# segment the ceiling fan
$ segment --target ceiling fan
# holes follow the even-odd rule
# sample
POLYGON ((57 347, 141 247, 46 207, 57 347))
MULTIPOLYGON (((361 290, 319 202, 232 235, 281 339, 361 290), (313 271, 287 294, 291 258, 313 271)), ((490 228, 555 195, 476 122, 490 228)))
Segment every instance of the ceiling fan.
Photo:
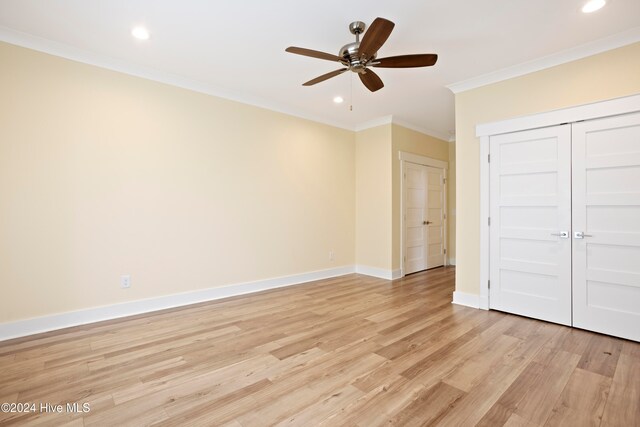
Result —
POLYGON ((311 86, 348 71, 357 73, 361 81, 370 91, 374 92, 384 87, 382 80, 370 67, 389 68, 405 68, 433 66, 439 57, 435 54, 416 54, 395 56, 383 58, 377 58, 377 53, 386 41, 394 27, 394 23, 386 19, 378 17, 373 22, 365 34, 364 32, 366 25, 360 21, 352 22, 349 26, 350 32, 356 36, 356 41, 345 45, 340 50, 338 56, 314 50, 292 46, 287 48, 286 52, 337 62, 345 67, 319 76, 303 84, 303 86, 311 86), (364 33, 361 42, 359 36, 364 33))

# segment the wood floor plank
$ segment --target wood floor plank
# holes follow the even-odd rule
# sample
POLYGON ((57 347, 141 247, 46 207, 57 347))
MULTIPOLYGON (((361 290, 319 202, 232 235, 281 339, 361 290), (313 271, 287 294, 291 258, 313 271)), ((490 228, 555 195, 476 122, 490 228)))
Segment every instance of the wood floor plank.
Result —
MULTIPOLYGON (((549 341, 553 334, 553 328, 549 328, 542 324, 538 332, 525 340, 521 340, 515 347, 504 353, 501 361, 496 363, 464 397, 460 399, 441 421, 442 425, 458 426, 463 425, 474 425, 480 422, 483 417, 524 370, 529 363, 533 360, 539 348, 549 341)), ((477 343, 473 346, 491 346, 491 341, 482 343, 477 343)), ((515 317, 509 317, 510 322, 517 321, 515 317)))
MULTIPOLYGON (((484 415, 476 425, 476 427, 486 427, 501 426, 505 425, 509 421, 512 416, 517 415, 513 413, 513 408, 506 407, 499 403, 499 401, 494 404, 491 407, 484 415)), ((522 373, 519 378, 526 374, 522 373)))
POLYGON ((553 409, 551 414, 544 426, 565 426, 569 425, 584 426, 599 426, 602 420, 602 416, 607 399, 612 380, 611 378, 597 374, 587 370, 576 368, 553 409))
POLYGON ((640 343, 626 340, 624 340, 622 349, 621 353, 624 354, 628 356, 632 356, 640 359, 640 343))
POLYGON ((418 394, 415 400, 401 410, 386 423, 387 425, 400 426, 414 426, 437 425, 442 416, 449 410, 449 408, 465 395, 465 392, 441 381, 436 384, 429 388, 418 394))
POLYGON ((0 342, 0 403, 45 402, 52 404, 89 403, 89 413, 0 413, 0 425, 101 425, 221 426, 236 427, 275 425, 354 426, 368 427, 385 425, 504 426, 581 425, 634 426, 640 418, 640 344, 494 311, 484 311, 451 304, 456 269, 439 268, 391 281, 355 274, 83 326, 0 342))
POLYGON ((578 365, 579 368, 605 376, 609 377, 613 377, 622 347, 622 341, 608 336, 593 334, 590 338, 589 343, 578 365))
POLYGON ((504 427, 538 427, 538 424, 533 423, 530 421, 526 419, 521 417, 517 414, 513 413, 509 418, 504 425, 504 427))
MULTIPOLYGON (((557 400, 564 389, 580 359, 579 355, 562 351, 555 351, 552 356, 543 363, 531 361, 518 378, 513 382, 496 403, 499 408, 498 413, 507 412, 507 419, 514 413, 520 417, 541 426, 547 419, 557 400)), ((496 416, 490 411, 484 418, 490 419, 496 416)))
POLYGON ((321 398, 316 398, 314 403, 275 425, 279 426, 309 426, 314 425, 327 419, 344 407, 364 395, 364 393, 350 384, 340 389, 331 391, 328 395, 321 398))
MULTIPOLYGON (((311 384, 307 381, 300 381, 298 386, 291 388, 290 384, 296 384, 290 381, 286 381, 289 392, 278 395, 274 393, 266 400, 261 401, 252 409, 236 419, 243 425, 260 425, 266 419, 273 423, 280 423, 305 410, 316 402, 318 398, 325 399, 335 394, 334 392, 347 385, 350 379, 343 373, 347 373, 356 375, 376 367, 384 361, 382 357, 375 354, 371 354, 356 360, 347 361, 332 372, 327 372, 311 384)), ((340 399, 340 396, 333 396, 340 399)))
MULTIPOLYGON (((288 359, 286 362, 280 362, 266 366, 261 369, 253 369, 243 372, 241 369, 240 374, 235 374, 233 370, 235 365, 228 366, 227 369, 218 371, 217 380, 213 383, 213 387, 209 387, 202 389, 186 398, 172 401, 164 406, 165 410, 170 416, 181 415, 191 412, 193 407, 203 405, 206 407, 212 399, 216 399, 220 396, 224 396, 228 390, 234 390, 228 395, 235 395, 237 386, 247 384, 245 388, 251 389, 254 394, 262 387, 252 387, 256 384, 261 384, 266 387, 273 384, 271 380, 290 371, 298 366, 313 362, 325 354, 321 349, 313 349, 288 359), (221 388, 224 384, 229 384, 234 387, 221 388), (234 375, 240 375, 239 381, 235 379, 234 375), (263 382, 268 380, 268 385, 263 382)), ((237 398, 243 398, 242 394, 237 398)))
POLYGON ((601 427, 605 427, 623 425, 636 427, 640 426, 640 358, 625 353, 620 355, 603 415, 601 427))
POLYGON ((250 395, 267 387, 273 384, 268 379, 264 379, 226 394, 219 393, 202 400, 194 402, 181 402, 182 407, 171 407, 175 400, 168 403, 165 407, 165 412, 169 413, 171 417, 155 424, 159 426, 175 426, 177 427, 186 425, 193 426, 205 426, 229 424, 240 424, 231 417, 226 423, 216 423, 221 411, 227 411, 246 405, 246 401, 250 395), (186 409, 185 404, 189 405, 186 409))
POLYGON ((483 342, 489 342, 501 335, 507 329, 511 326, 511 321, 500 316, 486 316, 481 324, 452 340, 447 340, 446 345, 440 348, 435 352, 429 353, 421 360, 405 370, 401 374, 408 378, 412 378, 429 373, 431 369, 446 360, 448 364, 453 367, 456 362, 462 364, 464 360, 472 355, 481 348, 483 342), (449 357, 454 354, 460 354, 464 357, 453 360, 449 357))
POLYGON ((558 332, 550 341, 546 346, 546 347, 570 352, 576 354, 583 355, 585 352, 593 334, 584 330, 562 327, 559 326, 558 332))
POLYGON ((480 319, 472 313, 467 312, 461 313, 452 313, 443 310, 442 313, 433 315, 431 321, 425 322, 423 317, 421 322, 417 326, 411 325, 412 332, 405 336, 406 328, 396 331, 384 337, 384 341, 379 339, 375 340, 379 343, 389 343, 377 353, 389 359, 394 359, 404 354, 414 348, 416 348, 427 342, 432 342, 439 338, 444 334, 451 334, 456 335, 461 331, 467 332, 472 329, 480 323, 480 319))
POLYGON ((393 378, 389 378, 388 384, 377 387, 344 408, 333 416, 323 421, 318 425, 325 426, 343 425, 346 426, 370 426, 379 425, 384 423, 417 398, 418 395, 425 390, 424 386, 411 381, 401 376, 397 376, 393 378))
POLYGON ((463 364, 454 371, 444 377, 444 381, 448 384, 466 392, 470 391, 492 371, 496 365, 502 363, 503 356, 514 349, 521 342, 517 338, 506 335, 501 335, 494 340, 491 345, 480 349, 471 357, 465 360, 463 364))

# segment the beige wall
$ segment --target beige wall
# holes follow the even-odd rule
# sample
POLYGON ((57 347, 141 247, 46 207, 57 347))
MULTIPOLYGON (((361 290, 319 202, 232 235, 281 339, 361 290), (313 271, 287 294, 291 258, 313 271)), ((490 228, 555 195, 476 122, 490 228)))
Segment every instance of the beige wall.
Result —
POLYGON ((416 154, 448 162, 449 154, 449 143, 395 124, 388 124, 357 132, 356 138, 356 263, 360 266, 372 267, 392 272, 401 269, 400 255, 401 251, 400 205, 401 197, 400 162, 398 155, 400 151, 416 154))
POLYGON ((344 130, 90 66, 0 43, 0 270, 0 323, 9 321, 177 293, 355 264, 355 133, 344 130), (131 274, 133 287, 125 291, 119 288, 120 275, 131 274), (331 249, 335 254, 334 262, 328 259, 331 249))
POLYGON ((400 217, 401 215, 401 190, 400 161, 398 155, 400 151, 411 153, 444 161, 448 161, 449 157, 449 147, 447 142, 419 132, 394 124, 392 127, 392 145, 390 154, 392 166, 392 260, 392 269, 396 270, 401 268, 401 234, 402 234, 400 217))
POLYGON ((456 291, 474 294, 479 294, 480 253, 479 248, 479 144, 475 134, 475 125, 483 123, 640 93, 640 42, 628 46, 520 77, 461 93, 456 95, 456 104, 457 225, 456 260, 457 264, 456 291))
POLYGON ((390 161, 392 125, 390 124, 356 132, 356 263, 361 266, 390 270, 392 266, 391 254, 392 230, 391 226, 392 218, 392 166, 390 161))

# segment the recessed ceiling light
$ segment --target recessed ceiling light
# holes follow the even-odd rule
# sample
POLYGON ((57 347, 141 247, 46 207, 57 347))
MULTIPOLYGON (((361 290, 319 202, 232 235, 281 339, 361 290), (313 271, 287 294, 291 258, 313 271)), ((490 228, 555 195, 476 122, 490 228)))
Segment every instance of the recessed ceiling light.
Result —
POLYGON ((336 103, 341 103, 345 100, 340 96, 335 96, 337 97, 334 97, 333 101, 336 103))
POLYGON ((131 32, 132 36, 140 40, 148 40, 150 36, 150 35, 147 29, 143 27, 139 26, 134 28, 133 28, 131 32))
POLYGON ((585 13, 591 13, 596 11, 600 9, 606 5, 606 0, 589 0, 582 8, 582 12, 585 13))

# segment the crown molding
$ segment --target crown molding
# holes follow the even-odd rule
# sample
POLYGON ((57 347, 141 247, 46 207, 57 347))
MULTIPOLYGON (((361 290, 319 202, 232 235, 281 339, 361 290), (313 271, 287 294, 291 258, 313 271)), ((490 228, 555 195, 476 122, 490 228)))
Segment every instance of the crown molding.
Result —
POLYGON ((392 123, 409 129, 443 141, 449 142, 451 137, 443 133, 428 129, 418 126, 416 126, 410 123, 394 117, 392 119, 392 123))
POLYGON ((449 133, 449 135, 448 142, 453 143, 455 144, 456 140, 456 134, 455 130, 451 130, 449 133))
POLYGON ((301 113, 278 104, 266 100, 237 93, 195 80, 152 68, 135 64, 122 60, 80 49, 72 46, 22 32, 0 25, 0 41, 89 65, 189 90, 269 110, 347 130, 354 131, 354 127, 342 122, 334 121, 320 117, 301 113))
POLYGON ((423 134, 446 142, 451 142, 451 137, 442 133, 424 128, 399 119, 392 115, 388 115, 359 124, 354 130, 357 132, 380 126, 390 124, 395 124, 400 126, 423 134))
POLYGON ((393 123, 393 116, 389 115, 385 116, 379 118, 370 120, 362 123, 355 126, 354 131, 358 132, 372 128, 393 123))
POLYGON ((386 124, 394 123, 436 138, 448 141, 449 138, 438 132, 429 130, 394 118, 391 115, 368 121, 354 126, 338 121, 328 120, 323 117, 301 113, 297 111, 264 99, 244 95, 192 79, 173 74, 104 55, 94 53, 65 44, 22 32, 0 25, 0 41, 89 65, 193 91, 244 104, 343 129, 356 132, 386 124))
POLYGON ((537 59, 482 75, 445 86, 455 94, 524 75, 549 68, 628 45, 633 43, 640 42, 640 26, 639 26, 611 36, 588 43, 537 59))

